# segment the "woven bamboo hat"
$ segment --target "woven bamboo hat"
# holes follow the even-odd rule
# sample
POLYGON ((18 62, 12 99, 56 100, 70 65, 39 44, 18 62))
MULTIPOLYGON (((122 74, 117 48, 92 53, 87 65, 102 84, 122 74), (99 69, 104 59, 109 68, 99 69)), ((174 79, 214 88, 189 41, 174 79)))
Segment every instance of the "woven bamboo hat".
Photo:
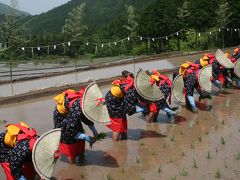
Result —
POLYGON ((226 55, 219 49, 218 49, 215 54, 215 56, 217 60, 220 64, 226 68, 234 68, 234 65, 230 59, 226 57, 226 55))
POLYGON ((201 87, 204 91, 211 92, 212 86, 211 78, 212 76, 212 65, 208 65, 204 67, 199 71, 198 77, 199 83, 201 87))
POLYGON ((87 87, 84 93, 82 101, 82 109, 85 116, 89 119, 97 122, 106 124, 110 123, 110 119, 105 101, 100 90, 95 82, 91 82, 87 87))
POLYGON ((185 103, 184 88, 184 83, 183 78, 181 74, 178 75, 178 77, 177 75, 173 81, 172 86, 172 92, 174 97, 177 101, 177 102, 181 103, 185 103))
POLYGON ((236 75, 240 78, 240 59, 238 59, 235 63, 234 67, 234 71, 236 75))
POLYGON ((61 130, 59 127, 58 129, 54 129, 49 131, 45 133, 39 138, 38 139, 34 145, 32 153, 32 159, 34 166, 35 169, 39 176, 43 179, 51 179, 52 177, 52 173, 55 165, 60 155, 59 151, 58 150, 59 144, 60 142, 61 130))
POLYGON ((143 98, 147 100, 154 101, 162 99, 164 97, 158 86, 155 84, 151 84, 151 79, 144 71, 140 69, 137 74, 134 80, 135 87, 139 95, 143 97, 143 98))

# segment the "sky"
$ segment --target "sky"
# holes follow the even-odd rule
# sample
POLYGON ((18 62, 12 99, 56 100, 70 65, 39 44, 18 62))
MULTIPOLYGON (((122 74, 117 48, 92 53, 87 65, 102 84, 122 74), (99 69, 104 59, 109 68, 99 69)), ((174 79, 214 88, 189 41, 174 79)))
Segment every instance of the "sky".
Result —
MULTIPOLYGON (((53 8, 61 5, 66 3, 67 2, 71 0, 17 0, 18 4, 17 9, 27 12, 33 15, 40 14, 43 12, 47 12, 49 10, 53 8)), ((5 5, 10 5, 11 0, 0 0, 0 3, 7 4, 5 5)))

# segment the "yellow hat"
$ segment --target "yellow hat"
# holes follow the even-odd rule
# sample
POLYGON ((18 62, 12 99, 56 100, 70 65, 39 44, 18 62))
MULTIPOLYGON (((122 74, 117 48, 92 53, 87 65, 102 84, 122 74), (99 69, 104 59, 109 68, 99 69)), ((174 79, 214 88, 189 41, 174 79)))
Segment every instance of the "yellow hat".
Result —
POLYGON ((28 128, 30 127, 25 123, 21 121, 20 121, 19 125, 20 123, 20 125, 25 127, 28 128))
POLYGON ((158 75, 152 75, 150 76, 151 78, 152 79, 156 81, 159 81, 160 79, 158 75))
POLYGON ((233 53, 234 55, 238 53, 239 50, 240 52, 240 48, 236 48, 233 53))
POLYGON ((7 132, 4 138, 4 142, 8 147, 12 148, 16 145, 17 135, 18 135, 20 131, 20 127, 19 129, 18 127, 13 125, 9 125, 8 127, 7 125, 7 132))
POLYGON ((204 54, 206 55, 202 58, 201 59, 205 60, 209 60, 209 58, 207 54, 204 54))
POLYGON ((179 70, 179 74, 183 74, 181 75, 185 74, 185 73, 187 69, 190 65, 190 63, 188 60, 187 62, 181 65, 179 70))
POLYGON ((200 63, 202 67, 204 67, 208 65, 210 63, 208 61, 209 59, 204 58, 205 56, 204 57, 200 59, 200 63))
POLYGON ((65 106, 64 103, 65 105, 65 94, 63 93, 60 94, 54 97, 54 99, 57 103, 57 109, 59 113, 64 114, 68 113, 68 111, 65 106))
POLYGON ((118 98, 122 99, 124 96, 124 95, 121 90, 119 86, 120 85, 113 85, 111 89, 111 91, 112 95, 113 95, 118 98))
POLYGON ((225 55, 228 59, 229 58, 231 57, 229 53, 225 53, 225 55))
POLYGON ((76 92, 75 90, 69 89, 68 90, 64 92, 59 94, 60 95, 55 96, 54 99, 57 103, 57 109, 59 113, 64 114, 68 113, 68 111, 65 106, 65 92, 76 92))

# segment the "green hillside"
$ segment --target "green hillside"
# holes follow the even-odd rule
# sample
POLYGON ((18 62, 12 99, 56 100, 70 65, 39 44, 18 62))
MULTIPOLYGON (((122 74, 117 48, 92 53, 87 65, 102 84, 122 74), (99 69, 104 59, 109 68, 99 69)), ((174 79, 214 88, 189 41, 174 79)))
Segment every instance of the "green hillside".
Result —
POLYGON ((30 29, 34 33, 53 32, 57 32, 61 31, 69 12, 75 7, 82 3, 86 3, 86 13, 85 24, 89 27, 89 31, 96 31, 104 27, 112 21, 116 19, 126 13, 125 8, 125 3, 134 5, 138 10, 142 10, 146 8, 150 4, 156 0, 137 0, 139 1, 133 0, 105 0, 73 0, 63 5, 53 9, 45 13, 39 15, 33 16, 24 20, 23 25, 26 28, 30 29))
MULTIPOLYGON (((11 8, 10 6, 0 3, 0 15, 7 13, 11 8)), ((24 15, 26 16, 31 15, 29 13, 18 10, 17 9, 17 13, 16 11, 17 15, 24 15)))

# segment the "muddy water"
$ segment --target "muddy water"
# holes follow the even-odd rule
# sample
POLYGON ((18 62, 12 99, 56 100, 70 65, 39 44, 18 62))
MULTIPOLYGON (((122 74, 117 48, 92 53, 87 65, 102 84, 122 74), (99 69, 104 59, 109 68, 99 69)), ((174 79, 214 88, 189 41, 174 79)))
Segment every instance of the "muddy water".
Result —
MULTIPOLYGON (((184 107, 179 109, 176 123, 172 124, 167 123, 163 112, 158 115, 158 122, 146 125, 145 121, 140 118, 140 114, 136 114, 128 118, 128 140, 117 143, 112 143, 110 130, 104 126, 96 124, 98 130, 103 131, 108 133, 108 137, 104 140, 95 144, 91 150, 87 144, 85 163, 80 166, 68 164, 65 158, 61 158, 58 162, 53 174, 59 179, 105 179, 147 179, 145 180, 170 179, 207 179, 212 180, 219 176, 225 179, 240 179, 240 154, 238 159, 236 154, 240 153, 240 148, 239 144, 240 136, 240 110, 239 112, 240 91, 234 89, 228 91, 232 93, 212 98, 214 106, 212 112, 207 112, 201 111, 197 114, 193 114, 184 107)), ((1 118, 7 120, 12 123, 23 120, 33 127, 35 127, 40 134, 52 128, 52 112, 54 108, 54 103, 51 96, 46 98, 12 105, 7 107, 1 106, 0 111, 1 118)), ((109 87, 108 86, 101 88, 104 94, 109 87)), ((0 179, 4 179, 2 170, 0 170, 0 179)), ((86 126, 86 133, 91 134, 86 126)))
POLYGON ((193 61, 198 58, 199 58, 204 54, 200 54, 196 55, 188 55, 179 57, 175 57, 166 59, 161 59, 154 61, 138 63, 134 64, 132 61, 132 63, 118 66, 104 68, 75 73, 68 74, 51 77, 29 81, 21 82, 17 82, 12 84, 8 84, 0 85, 0 97, 4 97, 9 96, 16 95, 36 90, 41 89, 52 87, 57 87, 69 84, 74 84, 82 82, 86 82, 90 79, 96 80, 113 77, 118 76, 122 70, 127 70, 132 72, 136 72, 140 69, 146 70, 155 69, 160 69, 158 70, 167 69, 172 69, 176 67, 176 65, 180 65, 183 61, 189 60, 193 61))

